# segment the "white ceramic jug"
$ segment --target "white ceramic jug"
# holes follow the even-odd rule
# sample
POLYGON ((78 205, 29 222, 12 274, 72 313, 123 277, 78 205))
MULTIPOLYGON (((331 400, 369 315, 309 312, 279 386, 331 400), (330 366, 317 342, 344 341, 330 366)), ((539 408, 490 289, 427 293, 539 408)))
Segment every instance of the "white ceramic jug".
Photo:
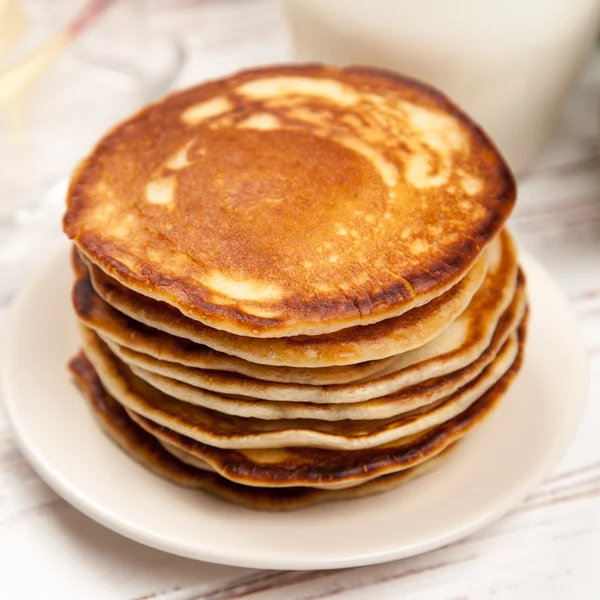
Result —
POLYGON ((339 65, 361 64, 385 67, 428 82, 445 92, 485 127, 505 155, 515 172, 522 172, 531 164, 550 132, 569 90, 594 43, 600 16, 600 0, 281 0, 290 26, 295 56, 299 61, 316 61, 339 65))

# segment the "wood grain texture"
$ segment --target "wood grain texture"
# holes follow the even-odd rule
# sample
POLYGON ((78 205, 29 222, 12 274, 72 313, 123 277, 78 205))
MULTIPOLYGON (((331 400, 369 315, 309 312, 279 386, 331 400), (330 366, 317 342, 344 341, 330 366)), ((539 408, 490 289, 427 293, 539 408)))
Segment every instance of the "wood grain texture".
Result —
MULTIPOLYGON (((600 597, 600 387, 600 160, 597 119, 600 108, 600 54, 582 78, 551 144, 529 175, 520 181, 520 199, 512 223, 519 242, 542 260, 569 296, 590 355, 591 400, 576 439, 554 473, 520 505, 494 525, 451 546, 421 556, 384 565, 330 572, 290 572, 256 571, 211 565, 174 557, 144 547, 112 533, 76 512, 38 479, 17 448, 0 409, 0 597, 15 600, 35 598, 153 600, 270 600, 363 599, 468 600, 479 599, 508 600, 557 599, 594 600, 600 597)), ((274 0, 208 0, 192 3, 179 0, 157 15, 162 26, 176 30, 187 42, 192 56, 178 84, 182 86, 249 65, 286 60, 287 40, 274 0)), ((0 336, 5 312, 5 306, 0 309, 0 336)))

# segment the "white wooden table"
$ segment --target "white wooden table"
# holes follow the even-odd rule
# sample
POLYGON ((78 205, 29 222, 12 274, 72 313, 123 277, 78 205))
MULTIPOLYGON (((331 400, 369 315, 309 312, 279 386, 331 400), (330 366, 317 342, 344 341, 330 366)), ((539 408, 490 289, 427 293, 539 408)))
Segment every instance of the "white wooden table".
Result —
MULTIPOLYGON (((590 355, 591 398, 584 421, 573 444, 553 474, 520 505, 494 525, 458 544, 414 558, 378 566, 331 572, 288 572, 256 571, 205 564, 170 556, 126 540, 89 520, 56 496, 33 472, 16 447, 5 419, 0 415, 0 598, 10 600, 41 598, 81 599, 230 600, 241 598, 306 600, 319 598, 448 600, 479 599, 552 600, 556 599, 593 600, 600 598, 600 159, 597 118, 600 113, 600 59, 598 55, 580 83, 549 148, 529 176, 521 181, 519 205, 511 223, 521 243, 541 259, 569 296, 590 355)), ((192 11, 180 0, 160 15, 161 24, 178 31, 190 48, 191 58, 180 79, 180 86, 250 64, 284 61, 288 56, 285 33, 275 3, 270 0, 198 1, 192 11)), ((0 306, 0 335, 8 306, 0 306)))

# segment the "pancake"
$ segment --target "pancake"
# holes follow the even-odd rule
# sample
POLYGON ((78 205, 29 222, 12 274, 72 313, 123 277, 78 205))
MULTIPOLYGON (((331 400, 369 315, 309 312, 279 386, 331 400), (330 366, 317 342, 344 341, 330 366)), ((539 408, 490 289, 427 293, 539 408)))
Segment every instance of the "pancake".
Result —
MULTIPOLYGON (((235 335, 259 338, 319 335, 387 321, 431 303, 450 292, 473 268, 481 252, 501 229, 515 202, 515 183, 506 164, 488 137, 442 94, 418 82, 379 70, 359 68, 338 69, 316 65, 275 67, 249 71, 171 95, 139 112, 106 135, 72 175, 63 229, 89 261, 128 289, 176 308, 188 318, 235 335)), ((366 360, 353 355, 352 362, 366 360)))
POLYGON ((283 390, 276 383, 297 383, 301 386, 282 386, 284 390, 294 391, 297 399, 308 401, 326 401, 333 395, 343 394, 346 402, 363 400, 395 392, 410 385, 460 369, 479 356, 489 344, 500 315, 510 301, 515 290, 517 265, 516 252, 509 234, 505 231, 490 246, 490 266, 485 280, 467 308, 444 332, 422 347, 384 361, 360 363, 354 366, 304 369, 256 365, 147 327, 123 316, 98 297, 91 288, 85 266, 73 253, 74 265, 78 279, 73 290, 73 300, 76 312, 83 323, 94 330, 108 343, 117 344, 116 352, 126 363, 214 391, 269 398, 283 390), (359 385, 339 385, 361 380, 359 385), (233 371, 221 374, 215 370, 233 371), (266 380, 265 385, 255 380, 266 380), (245 376, 236 378, 235 373, 245 376), (307 391, 305 385, 313 386, 307 391))
MULTIPOLYGON (((317 419, 325 421, 358 420, 370 420, 390 418, 427 406, 453 393, 480 375, 487 366, 492 363, 510 335, 508 328, 503 328, 488 349, 472 364, 456 372, 415 385, 396 393, 361 402, 342 403, 343 397, 337 397, 334 404, 322 404, 290 399, 269 401, 239 396, 226 396, 208 391, 134 367, 130 367, 132 373, 155 388, 171 397, 187 403, 235 416, 256 418, 269 420, 284 419, 317 419)), ((513 314, 520 319, 524 311, 524 302, 519 313, 513 314)), ((515 318, 512 324, 514 330, 520 321, 515 318)))
MULTIPOLYGON (((457 371, 424 381, 388 395, 360 402, 350 397, 346 403, 344 393, 332 397, 333 403, 314 403, 290 392, 286 397, 275 398, 271 401, 240 396, 229 396, 212 392, 132 366, 125 361, 134 375, 144 380, 155 388, 176 399, 231 415, 264 419, 318 419, 327 421, 350 420, 368 420, 388 418, 412 411, 437 401, 456 391, 480 375, 487 366, 492 363, 509 337, 522 321, 526 306, 524 294, 520 293, 514 304, 501 320, 490 345, 474 362, 457 371)), ((122 361, 121 355, 108 343, 109 349, 122 361)), ((84 349, 88 346, 84 334, 84 349)))
POLYGON ((303 487, 287 487, 279 488, 251 487, 235 483, 203 468, 196 468, 182 462, 166 451, 156 438, 136 424, 127 413, 105 390, 89 362, 81 353, 70 362, 70 368, 93 414, 103 431, 127 454, 151 472, 183 487, 205 491, 229 502, 257 510, 293 510, 328 501, 352 499, 384 492, 431 471, 448 455, 448 450, 414 468, 374 479, 362 485, 343 490, 328 490, 303 487))
MULTIPOLYGON (((354 384, 321 386, 313 385, 294 385, 262 381, 234 374, 194 369, 171 362, 156 359, 113 343, 111 339, 104 339, 113 352, 140 376, 161 389, 173 380, 187 385, 181 387, 182 393, 188 386, 218 393, 277 401, 311 402, 318 403, 354 403, 392 394, 428 380, 461 370, 479 359, 496 337, 496 348, 504 342, 508 333, 512 332, 520 321, 526 305, 523 276, 519 277, 518 289, 515 289, 516 258, 513 253, 510 268, 491 272, 467 309, 446 331, 429 343, 429 347, 414 350, 411 356, 400 355, 386 368, 385 373, 354 384), (507 300, 512 303, 499 320, 499 312, 505 308, 507 300)), ((202 401, 194 401, 189 395, 183 396, 172 393, 180 399, 203 405, 202 401)))
POLYGON ((485 279, 488 263, 488 253, 483 253, 463 279, 446 293, 427 304, 393 318, 370 325, 351 327, 343 330, 321 335, 265 339, 240 336, 208 327, 197 321, 193 321, 174 308, 141 295, 126 288, 91 264, 90 271, 92 284, 97 293, 109 304, 131 318, 151 327, 185 338, 217 350, 255 363, 306 368, 344 365, 382 359, 420 347, 438 335, 464 311, 485 279))
MULTIPOLYGON (((206 462, 195 455, 165 441, 160 441, 165 450, 184 463, 193 467, 214 472, 231 481, 254 488, 282 489, 300 487, 332 491, 347 490, 362 486, 376 479, 416 468, 427 463, 430 458, 423 457, 419 460, 414 460, 417 455, 413 452, 412 457, 414 466, 403 466, 398 460, 398 465, 391 466, 388 470, 387 475, 365 475, 364 468, 360 470, 361 476, 355 479, 339 481, 337 478, 327 475, 322 483, 316 483, 312 485, 303 483, 281 483, 281 480, 276 479, 277 475, 282 474, 287 478, 289 472, 280 468, 279 464, 274 465, 273 469, 270 463, 270 474, 272 478, 263 482, 249 474, 245 478, 238 476, 228 477, 229 468, 214 469, 206 462)), ((247 460, 244 469, 257 461, 247 460)), ((396 450, 396 455, 405 454, 404 448, 400 451, 396 450)), ((135 415, 129 414, 133 421, 137 422, 135 415)), ((263 454, 271 454, 272 451, 264 450, 263 454)), ((391 455, 394 450, 390 449, 387 453, 391 455)), ((220 461, 215 461, 220 466, 224 463, 220 461)), ((145 430, 150 431, 150 427, 145 430)), ((436 453, 433 458, 437 457, 436 453)))
POLYGON ((80 321, 100 335, 106 341, 113 342, 121 347, 160 360, 164 360, 195 368, 236 373, 252 378, 273 382, 306 384, 311 385, 324 385, 352 383, 381 373, 396 357, 344 366, 302 368, 265 365, 250 362, 147 326, 126 316, 109 305, 93 290, 86 265, 73 250, 72 261, 76 276, 72 297, 74 309, 80 321))
POLYGON ((257 399, 245 396, 225 395, 213 392, 133 366, 128 365, 133 373, 157 389, 178 400, 224 413, 242 417, 256 417, 262 419, 320 419, 326 421, 384 419, 420 408, 453 393, 480 375, 487 366, 491 364, 506 341, 519 324, 525 311, 525 298, 522 294, 518 302, 501 322, 491 343, 483 354, 470 364, 456 371, 415 384, 393 393, 368 400, 358 401, 351 395, 347 400, 343 393, 331 397, 332 403, 314 402, 291 393, 283 397, 276 397, 272 400, 257 399))
POLYGON ((289 419, 269 420, 237 417, 183 402, 165 394, 134 375, 128 367, 114 356, 97 336, 88 330, 82 330, 85 352, 107 390, 125 407, 161 425, 201 442, 222 448, 278 448, 290 446, 300 446, 347 450, 369 448, 392 442, 406 436, 413 435, 440 424, 464 411, 504 375, 514 361, 520 343, 515 334, 510 337, 494 361, 474 380, 447 398, 430 406, 387 419, 371 420, 348 420, 332 422, 310 419, 289 419))
POLYGON ((441 425, 414 436, 410 436, 389 444, 366 450, 343 451, 303 448, 240 450, 224 450, 205 445, 160 426, 128 410, 133 420, 157 438, 169 452, 188 464, 208 466, 223 476, 239 483, 256 486, 289 486, 298 485, 315 487, 321 489, 343 489, 364 483, 384 474, 395 473, 422 464, 454 444, 467 434, 487 416, 507 391, 519 370, 522 362, 522 343, 518 355, 507 373, 467 410, 441 425))
MULTIPOLYGON (((419 435, 408 437, 386 445, 364 450, 339 451, 294 447, 277 450, 261 449, 248 450, 220 449, 196 441, 157 424, 129 410, 128 415, 139 425, 158 439, 172 453, 189 464, 213 469, 224 477, 245 485, 263 487, 312 486, 324 489, 339 489, 361 484, 376 477, 410 468, 434 457, 460 439, 484 419, 505 393, 521 366, 524 334, 524 325, 520 332, 520 350, 513 364, 504 376, 466 410, 448 421, 419 435)), ((86 361, 88 377, 93 377, 97 387, 102 388, 101 382, 94 373, 90 363, 86 361)), ((85 359, 79 357, 74 363, 85 359)))

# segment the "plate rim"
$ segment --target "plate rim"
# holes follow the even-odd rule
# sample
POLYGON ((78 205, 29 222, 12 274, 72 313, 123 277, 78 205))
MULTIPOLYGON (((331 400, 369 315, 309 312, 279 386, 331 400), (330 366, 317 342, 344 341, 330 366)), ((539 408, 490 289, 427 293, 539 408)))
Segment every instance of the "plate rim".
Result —
POLYGON ((579 343, 571 351, 575 361, 586 376, 581 379, 577 396, 581 396, 579 402, 572 404, 577 413, 570 422, 570 428, 561 432, 561 444, 551 448, 532 476, 524 478, 489 509, 472 520, 422 541, 366 553, 354 550, 334 557, 316 558, 301 556, 267 557, 233 549, 226 555, 221 552, 214 552, 207 546, 200 548, 173 542, 161 535, 138 527, 135 523, 123 519, 112 510, 108 510, 78 490, 52 465, 34 451, 35 443, 22 428, 14 402, 9 365, 11 342, 19 325, 25 305, 45 271, 66 255, 67 244, 57 250, 29 279, 14 298, 7 313, 0 348, 0 380, 4 411, 18 447, 39 477, 67 502, 89 518, 110 530, 146 546, 182 557, 230 566, 260 569, 303 570, 348 568, 384 563, 417 555, 440 548, 470 535, 502 517, 525 498, 527 494, 538 485, 556 465, 571 444, 580 426, 589 397, 589 359, 577 321, 562 289, 542 264, 526 251, 519 249, 519 259, 523 263, 526 279, 530 270, 538 271, 566 309, 567 325, 579 343))

